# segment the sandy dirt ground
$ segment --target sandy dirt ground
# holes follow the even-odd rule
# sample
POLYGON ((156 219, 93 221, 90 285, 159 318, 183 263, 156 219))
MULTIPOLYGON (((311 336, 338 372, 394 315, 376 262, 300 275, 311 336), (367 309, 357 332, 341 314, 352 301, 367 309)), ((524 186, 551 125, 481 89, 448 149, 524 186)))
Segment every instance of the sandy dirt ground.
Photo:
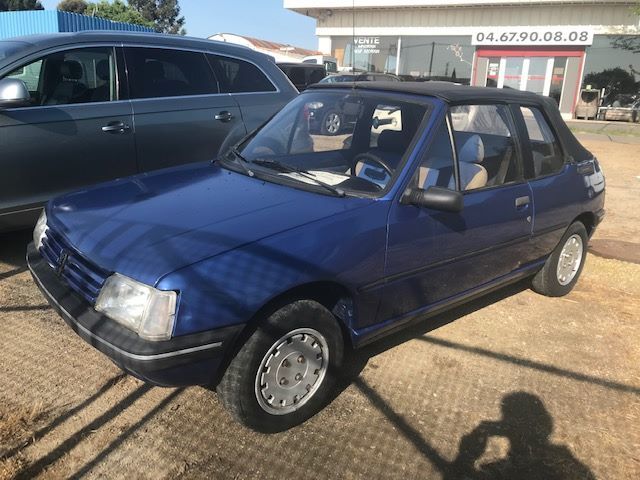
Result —
POLYGON ((520 283, 350 356, 342 391, 328 407, 305 424, 284 433, 269 435, 253 433, 233 422, 213 393, 203 388, 174 389, 152 388, 120 372, 108 359, 80 340, 46 304, 26 271, 23 256, 29 233, 0 236, 0 478, 198 478, 233 479, 294 478, 345 478, 457 479, 461 478, 640 479, 640 265, 636 262, 640 245, 640 153, 637 146, 590 140, 586 145, 596 153, 607 175, 607 218, 595 236, 582 278, 569 297, 554 299, 539 296, 520 283))

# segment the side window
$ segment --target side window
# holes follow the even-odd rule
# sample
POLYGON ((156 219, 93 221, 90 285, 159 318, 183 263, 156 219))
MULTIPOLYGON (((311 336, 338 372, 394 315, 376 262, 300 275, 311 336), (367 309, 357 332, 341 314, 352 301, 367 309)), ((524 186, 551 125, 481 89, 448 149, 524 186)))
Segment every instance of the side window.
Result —
POLYGON ((49 55, 21 67, 8 74, 7 77, 20 79, 26 83, 31 95, 32 106, 78 104, 92 102, 105 102, 117 99, 115 75, 116 68, 113 49, 108 47, 77 49, 59 52, 49 55))
POLYGON ((209 66, 203 53, 179 50, 137 47, 125 49, 125 51, 129 76, 131 99, 169 97, 212 94, 219 93, 218 84, 209 66))
POLYGON ((455 190, 454 161, 453 152, 448 129, 446 122, 443 121, 438 130, 434 139, 414 175, 411 182, 411 186, 421 188, 425 190, 432 186, 436 186, 455 190))
POLYGON ((534 107, 521 107, 521 110, 528 134, 531 146, 534 171, 536 177, 555 173, 560 171, 563 167, 564 161, 561 149, 555 136, 540 110, 534 107))
POLYGON ((512 133, 513 129, 508 107, 504 105, 463 105, 450 108, 454 138, 459 164, 461 190, 471 190, 501 185, 520 180, 520 168, 518 160, 518 153, 512 133))
MULTIPOLYGON (((251 63, 238 59, 210 54, 206 54, 209 62, 220 82, 220 88, 222 92, 227 93, 274 92, 276 88, 260 69, 251 63)), ((301 82, 304 83, 304 77, 301 82)))

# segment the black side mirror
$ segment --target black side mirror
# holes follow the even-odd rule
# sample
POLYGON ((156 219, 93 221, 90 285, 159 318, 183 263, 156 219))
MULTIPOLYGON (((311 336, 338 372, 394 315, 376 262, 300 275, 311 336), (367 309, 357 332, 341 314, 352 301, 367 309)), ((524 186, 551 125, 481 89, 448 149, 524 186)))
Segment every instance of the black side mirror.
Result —
POLYGON ((405 191, 401 200, 401 204, 407 204, 427 208, 449 212, 458 213, 463 210, 464 198, 461 192, 435 186, 432 186, 425 190, 418 188, 409 188, 405 191))
POLYGON ((0 110, 18 107, 25 106, 30 104, 31 96, 25 83, 19 79, 9 78, 0 80, 0 110))

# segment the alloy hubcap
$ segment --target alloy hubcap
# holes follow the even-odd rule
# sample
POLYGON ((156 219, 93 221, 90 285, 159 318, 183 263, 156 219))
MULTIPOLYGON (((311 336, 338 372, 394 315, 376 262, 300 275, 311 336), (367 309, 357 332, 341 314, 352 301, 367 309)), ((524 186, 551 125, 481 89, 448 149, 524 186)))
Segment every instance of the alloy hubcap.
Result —
POLYGON ((580 267, 583 253, 583 243, 582 239, 579 235, 575 234, 567 239, 560 254, 557 267, 557 278, 560 285, 564 286, 570 283, 575 277, 580 267))
POLYGON ((256 376, 255 387, 256 398, 261 408, 271 414, 280 415, 290 413, 298 409, 312 398, 322 383, 325 376, 329 359, 328 345, 325 338, 317 330, 306 328, 293 330, 273 344, 263 359, 256 376))
POLYGON ((339 130, 341 122, 339 115, 334 113, 330 113, 326 118, 325 123, 326 130, 330 133, 337 133, 339 130))

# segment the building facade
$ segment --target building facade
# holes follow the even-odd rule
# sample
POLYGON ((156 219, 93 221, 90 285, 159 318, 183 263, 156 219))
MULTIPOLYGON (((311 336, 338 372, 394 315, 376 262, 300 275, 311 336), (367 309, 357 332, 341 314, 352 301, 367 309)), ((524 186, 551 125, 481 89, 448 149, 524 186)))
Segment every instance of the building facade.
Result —
POLYGON ((506 87, 532 91, 555 98, 565 116, 572 116, 584 80, 607 70, 618 68, 636 82, 640 77, 640 49, 640 18, 633 10, 636 1, 496 0, 284 0, 284 7, 316 19, 320 50, 337 58, 341 68, 392 73, 417 80, 445 80, 472 85, 506 87))

